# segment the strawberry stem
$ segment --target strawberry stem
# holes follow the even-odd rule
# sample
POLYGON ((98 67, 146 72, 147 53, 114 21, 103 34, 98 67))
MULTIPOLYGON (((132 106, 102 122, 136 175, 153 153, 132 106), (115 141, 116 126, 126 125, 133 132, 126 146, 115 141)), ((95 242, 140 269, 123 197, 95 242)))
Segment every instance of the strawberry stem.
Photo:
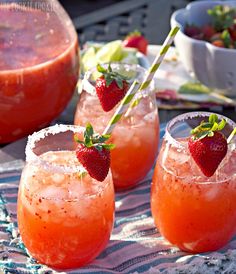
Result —
POLYGON ((137 37, 142 35, 140 31, 136 29, 133 31, 128 33, 128 36, 127 34, 126 38, 133 37, 137 37))
POLYGON ((211 114, 209 117, 209 118, 208 122, 202 121, 199 126, 191 130, 191 134, 192 134, 194 139, 201 139, 207 137, 212 137, 214 136, 214 132, 219 131, 220 131, 225 127, 226 123, 226 122, 223 118, 219 123, 218 120, 219 120, 217 115, 215 114, 211 114))
POLYGON ((108 87, 113 81, 115 81, 118 87, 121 89, 123 88, 124 80, 126 83, 129 79, 129 78, 121 74, 116 71, 113 71, 110 64, 109 64, 107 69, 106 69, 99 64, 97 66, 97 71, 101 73, 103 75, 106 82, 106 86, 108 87))
POLYGON ((234 136, 235 134, 236 136, 236 128, 234 128, 227 140, 228 145, 229 144, 234 136))
POLYGON ((111 136, 107 134, 99 135, 99 134, 94 132, 92 125, 89 123, 88 123, 84 132, 84 140, 79 140, 78 136, 75 133, 74 138, 74 139, 77 143, 82 144, 89 148, 94 147, 98 150, 101 151, 104 147, 104 149, 109 150, 113 149, 116 146, 113 144, 107 144, 106 142, 110 137, 111 136))

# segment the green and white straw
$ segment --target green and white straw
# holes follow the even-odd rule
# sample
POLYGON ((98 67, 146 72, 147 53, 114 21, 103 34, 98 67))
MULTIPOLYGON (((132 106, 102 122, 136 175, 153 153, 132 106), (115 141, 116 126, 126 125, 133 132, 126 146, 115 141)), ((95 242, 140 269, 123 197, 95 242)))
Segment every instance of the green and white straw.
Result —
POLYGON ((140 84, 135 80, 127 92, 116 111, 112 117, 103 133, 103 135, 111 134, 118 121, 121 119, 122 115, 126 112, 128 108, 130 103, 135 95, 140 86, 140 84))
POLYGON ((171 29, 165 41, 160 50, 159 54, 155 59, 146 76, 142 84, 140 84, 135 80, 128 91, 111 119, 103 133, 103 135, 111 134, 118 121, 119 121, 124 113, 129 109, 134 107, 138 104, 139 104, 140 99, 136 99, 130 106, 130 103, 134 97, 137 91, 141 91, 147 88, 151 82, 153 78, 155 73, 159 67, 166 53, 171 45, 173 41, 175 36, 179 29, 179 27, 174 27, 176 28, 171 29))
MULTIPOLYGON (((141 91, 147 88, 150 84, 155 74, 163 60, 175 37, 175 36, 179 30, 179 27, 175 26, 177 27, 172 28, 161 47, 159 54, 157 55, 150 68, 148 71, 147 75, 145 76, 144 80, 140 86, 139 91, 141 91)), ((126 114, 127 115, 130 111, 133 108, 138 105, 141 99, 139 98, 137 98, 131 105, 126 114)))

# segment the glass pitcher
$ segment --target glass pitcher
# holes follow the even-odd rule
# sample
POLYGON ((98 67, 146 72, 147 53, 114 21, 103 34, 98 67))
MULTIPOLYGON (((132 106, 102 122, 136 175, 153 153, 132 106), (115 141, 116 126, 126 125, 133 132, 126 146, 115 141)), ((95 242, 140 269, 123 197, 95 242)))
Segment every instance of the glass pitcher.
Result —
POLYGON ((48 124, 61 113, 71 98, 77 82, 79 68, 78 41, 76 32, 70 19, 62 7, 57 0, 29 1, 12 1, 0 0, 0 16, 1 20, 0 25, 0 144, 11 142, 25 135, 44 127, 48 124))

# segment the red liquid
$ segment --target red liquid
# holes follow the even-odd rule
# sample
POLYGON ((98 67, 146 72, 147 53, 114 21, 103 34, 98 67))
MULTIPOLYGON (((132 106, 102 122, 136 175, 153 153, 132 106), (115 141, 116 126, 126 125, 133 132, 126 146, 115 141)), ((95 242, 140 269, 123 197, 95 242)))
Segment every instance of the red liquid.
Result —
POLYGON ((236 178, 235 174, 236 158, 236 153, 229 151, 224 161, 224 166, 218 171, 218 175, 215 175, 209 179, 203 176, 189 155, 182 151, 178 153, 178 149, 169 145, 165 142, 162 146, 154 173, 152 186, 151 201, 152 214, 156 225, 161 233, 168 241, 177 246, 182 250, 195 253, 211 251, 219 249, 229 242, 236 232, 236 178))
POLYGON ((77 82, 79 65, 78 62, 78 48, 77 37, 71 25, 69 29, 65 29, 64 23, 60 21, 54 12, 48 13, 38 10, 28 9, 22 10, 16 9, 12 9, 10 5, 2 5, 0 8, 0 16, 1 20, 0 25, 0 143, 5 143, 13 141, 37 129, 44 127, 56 117, 65 107, 72 95, 77 82))
MULTIPOLYGON (((31 255, 41 263, 62 269, 79 267, 91 261, 102 252, 109 240, 114 220, 114 191, 110 173, 103 182, 99 182, 87 175, 82 179, 78 173, 62 173, 28 163, 22 174, 18 197, 18 225, 21 236, 24 243, 31 255)), ((69 166, 75 164, 77 160, 73 152, 67 151, 56 151, 43 154, 40 157, 51 163, 69 166)))
MULTIPOLYGON (((111 143, 115 144, 115 148, 111 151, 111 169, 115 190, 120 191, 134 187, 143 179, 151 168, 155 160, 159 141, 159 120, 154 96, 153 94, 148 97, 142 98, 139 105, 131 112, 130 117, 123 117, 118 123, 112 134, 110 141, 111 143)), ((75 113, 74 124, 84 126, 89 122, 93 125, 95 130, 102 133, 114 113, 116 108, 109 112, 105 113, 102 109, 98 101, 97 97, 84 92, 82 94, 75 113)))

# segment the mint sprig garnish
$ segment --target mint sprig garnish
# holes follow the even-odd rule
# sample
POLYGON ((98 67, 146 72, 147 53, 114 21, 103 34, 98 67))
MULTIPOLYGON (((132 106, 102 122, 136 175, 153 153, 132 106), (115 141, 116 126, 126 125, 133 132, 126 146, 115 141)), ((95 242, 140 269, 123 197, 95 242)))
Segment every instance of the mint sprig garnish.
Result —
POLYGON ((74 135, 74 139, 77 143, 84 144, 84 145, 89 148, 94 147, 101 152, 103 148, 109 150, 114 149, 115 145, 113 144, 107 144, 106 142, 110 137, 111 135, 106 134, 102 135, 99 134, 94 132, 92 125, 89 123, 88 123, 84 132, 84 140, 79 140, 78 135, 76 134, 74 135))
POLYGON ((129 79, 129 78, 117 72, 112 70, 111 65, 109 64, 107 69, 106 69, 99 64, 97 66, 97 71, 101 73, 104 77, 106 84, 107 88, 113 81, 115 81, 117 85, 121 90, 123 87, 123 81, 128 81, 129 79))
POLYGON ((209 118, 208 122, 202 121, 199 126, 191 130, 191 134, 192 134, 194 139, 201 139, 205 137, 212 137, 214 136, 214 132, 219 131, 220 131, 225 127, 226 123, 225 119, 222 119, 219 123, 218 118, 219 117, 215 114, 211 114, 209 117, 209 118))

